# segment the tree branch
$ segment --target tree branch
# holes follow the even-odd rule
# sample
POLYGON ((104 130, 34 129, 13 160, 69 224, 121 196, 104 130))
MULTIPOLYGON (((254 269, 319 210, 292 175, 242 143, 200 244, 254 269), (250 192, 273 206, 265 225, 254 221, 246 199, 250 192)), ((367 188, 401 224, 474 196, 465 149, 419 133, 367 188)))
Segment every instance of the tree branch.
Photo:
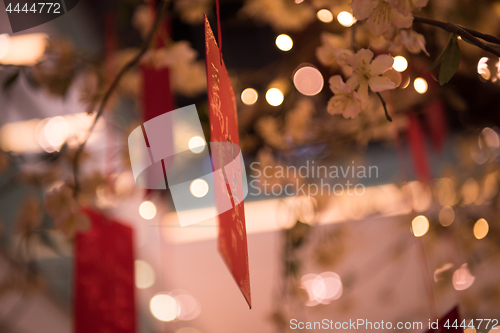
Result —
POLYGON ((484 40, 498 44, 500 44, 500 39, 496 37, 490 35, 484 34, 474 30, 464 28, 456 24, 448 22, 444 22, 423 17, 415 16, 414 19, 414 23, 426 24, 441 28, 441 29, 458 35, 474 44, 478 47, 499 57, 500 57, 500 50, 497 50, 474 36, 476 36, 484 40))
POLYGON ((472 35, 479 38, 491 43, 498 44, 500 45, 500 38, 490 35, 482 33, 478 31, 461 26, 459 26, 463 29, 468 32, 472 35))
POLYGON ((384 99, 380 93, 378 92, 376 92, 376 93, 380 100, 384 109, 385 115, 388 121, 392 122, 393 121, 392 118, 388 112, 387 105, 384 99))
POLYGON ((115 90, 118 86, 121 80, 125 75, 129 71, 137 65, 142 57, 147 51, 154 38, 159 27, 167 11, 168 5, 168 0, 163 0, 162 5, 150 30, 140 50, 135 57, 128 62, 119 72, 106 92, 100 104, 94 120, 84 140, 77 149, 74 156, 73 165, 74 187, 73 191, 75 198, 77 195, 80 187, 78 178, 79 168, 79 160, 85 148, 87 142, 98 121, 102 116, 105 110, 106 105, 115 90))

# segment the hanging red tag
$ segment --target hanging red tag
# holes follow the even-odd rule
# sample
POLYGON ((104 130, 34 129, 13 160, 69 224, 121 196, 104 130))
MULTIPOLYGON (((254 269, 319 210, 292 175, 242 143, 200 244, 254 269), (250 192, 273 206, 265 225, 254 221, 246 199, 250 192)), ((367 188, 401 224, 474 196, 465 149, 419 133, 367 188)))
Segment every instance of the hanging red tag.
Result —
POLYGON ((441 152, 446 141, 448 133, 448 122, 445 111, 445 105, 441 99, 436 99, 428 103, 425 107, 425 116, 427 125, 430 131, 430 134, 433 145, 435 151, 439 153, 441 152))
POLYGON ((174 110, 174 102, 170 87, 169 70, 166 68, 157 69, 152 67, 142 66, 143 87, 142 91, 143 101, 143 120, 147 121, 166 112, 174 110))
POLYGON ((74 296, 74 333, 136 333, 136 313, 134 291, 134 268, 133 233, 132 229, 97 212, 86 209, 85 213, 90 219, 93 225, 88 232, 77 235, 75 249, 74 296))
POLYGON ((232 86, 208 20, 205 15, 205 35, 207 79, 210 125, 211 129, 212 163, 214 174, 214 181, 216 201, 219 209, 220 199, 231 199, 232 207, 219 214, 219 224, 218 247, 222 257, 251 309, 251 300, 247 243, 244 209, 241 172, 241 165, 229 169, 235 171, 234 173, 224 174, 214 171, 228 170, 225 166, 232 163, 237 164, 242 162, 236 156, 240 154, 239 147, 239 139, 236 104, 232 86), (223 143, 220 150, 214 149, 214 143, 223 143))
POLYGON ((414 170, 418 179, 423 182, 428 182, 431 178, 430 170, 429 169, 427 153, 425 147, 425 140, 423 130, 420 121, 416 115, 411 111, 409 114, 409 123, 408 134, 407 132, 409 146, 413 161, 414 170))
MULTIPOLYGON (((174 110, 175 106, 175 102, 171 87, 169 69, 165 67, 161 68, 157 68, 151 65, 141 65, 142 79, 143 77, 142 91, 143 121, 145 122, 170 111, 174 110)), ((165 21, 160 27, 156 34, 154 41, 154 48, 159 49, 166 46, 168 40, 169 30, 169 22, 165 21)), ((148 172, 147 177, 147 183, 152 186, 145 191, 147 196, 155 189, 159 187, 157 185, 164 182, 164 176, 162 172, 148 172)), ((165 160, 162 164, 157 166, 158 171, 165 167, 165 172, 170 165, 165 160)), ((150 1, 150 11, 155 12, 155 7, 156 1, 150 1)), ((173 145, 173 139, 165 141, 164 145, 173 145)), ((172 133, 171 129, 165 128, 165 133, 172 133)), ((148 148, 150 142, 146 141, 148 148)))
MULTIPOLYGON (((170 90, 170 85, 169 72, 168 68, 157 69, 152 67, 142 66, 143 86, 142 97, 143 95, 143 120, 145 122, 174 109, 174 100, 170 90)), ((157 185, 164 182, 164 176, 162 172, 148 172, 147 177, 147 183, 151 186, 146 191, 146 195, 149 195, 154 189, 158 188, 157 185)), ((170 136, 172 132, 172 129, 165 128, 165 135, 170 136)), ((164 141, 164 145, 173 145, 173 139, 164 141)), ((163 162, 165 170, 169 168, 169 163, 163 162)), ((158 164, 157 169, 162 171, 162 165, 158 164)), ((147 146, 150 146, 148 141, 146 141, 147 146)))
POLYGON ((438 320, 433 321, 429 322, 430 328, 426 333, 463 333, 464 330, 463 327, 460 327, 461 323, 459 314, 458 307, 455 307, 448 313, 444 316, 438 320))

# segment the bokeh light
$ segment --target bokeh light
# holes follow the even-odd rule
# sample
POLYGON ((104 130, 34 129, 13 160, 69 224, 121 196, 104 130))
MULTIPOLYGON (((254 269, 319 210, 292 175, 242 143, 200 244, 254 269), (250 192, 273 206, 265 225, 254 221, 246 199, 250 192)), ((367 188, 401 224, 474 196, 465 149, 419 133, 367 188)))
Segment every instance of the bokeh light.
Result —
POLYGON ((0 34, 0 60, 6 55, 9 49, 10 39, 8 34, 0 34))
POLYGON ((419 181, 413 181, 403 185, 402 190, 404 191, 409 193, 407 194, 412 196, 413 208, 416 212, 423 212, 428 210, 432 203, 432 193, 431 189, 429 185, 419 181))
POLYGON ((156 279, 156 275, 154 269, 150 264, 145 261, 141 260, 135 260, 134 266, 135 280, 136 287, 140 289, 145 289, 150 287, 154 285, 156 279))
POLYGON ((411 81, 411 79, 409 75, 402 74, 402 81, 399 87, 399 88, 404 89, 405 89, 410 85, 411 81))
POLYGON ((153 219, 156 215, 157 211, 156 207, 154 203, 150 201, 145 201, 140 205, 139 210, 139 212, 142 218, 146 219, 147 220, 153 219))
POLYGON ((482 218, 478 220, 477 220, 474 226, 473 233, 474 231, 474 236, 478 239, 482 239, 486 237, 489 231, 489 225, 487 221, 483 218, 482 218))
POLYGON ((0 64, 31 66, 38 62, 43 55, 45 51, 47 43, 48 34, 40 33, 34 33, 30 34, 25 34, 16 36, 0 35, 0 64))
POLYGON ((422 78, 416 78, 414 82, 414 87, 416 91, 420 94, 423 94, 427 92, 428 88, 428 84, 426 80, 422 78))
POLYGON ((424 216, 422 215, 418 215, 420 216, 415 217, 412 222, 412 230, 413 234, 417 237, 421 237, 425 235, 428 232, 429 228, 429 223, 428 219, 424 216))
POLYGON ((456 204, 458 199, 456 192, 456 187, 455 183, 452 179, 448 178, 442 178, 437 182, 436 187, 436 194, 441 205, 444 206, 452 206, 456 204))
POLYGON ((272 106, 278 106, 282 104, 284 100, 284 96, 282 92, 277 88, 272 88, 268 90, 266 94, 266 101, 272 106))
POLYGON ((192 195, 198 198, 201 198, 207 195, 209 188, 208 184, 205 180, 201 179, 196 179, 191 182, 190 187, 190 191, 192 195))
POLYGON ((468 264, 463 264, 461 267, 454 272, 452 279, 453 286, 455 290, 459 291, 468 289, 474 283, 475 279, 475 278, 471 273, 468 267, 468 264))
POLYGON ((67 139, 70 133, 69 123, 61 116, 57 116, 50 119, 45 126, 43 130, 46 140, 51 146, 56 147, 60 147, 67 139))
POLYGON ((393 67, 396 71, 400 72, 404 72, 408 67, 408 62, 405 57, 401 56, 396 56, 394 59, 393 67))
POLYGON ((188 145, 190 150, 194 153, 199 154, 197 153, 201 153, 204 150, 206 146, 206 142, 205 141, 202 137, 198 136, 195 136, 191 138, 188 145))
POLYGON ((464 205, 468 205, 473 203, 479 198, 480 192, 480 187, 477 181, 473 178, 470 178, 466 180, 462 186, 461 190, 462 198, 462 202, 464 205))
POLYGON ((179 320, 188 321, 192 320, 198 317, 201 313, 201 307, 198 301, 191 295, 186 292, 182 291, 177 292, 173 291, 171 294, 175 299, 178 305, 178 315, 177 317, 179 320))
POLYGON ((491 73, 488 67, 487 63, 489 60, 489 58, 485 57, 484 57, 479 60, 477 68, 478 74, 485 80, 489 80, 491 77, 491 73))
POLYGON ((252 88, 246 88, 241 94, 241 99, 244 104, 248 105, 252 105, 256 103, 258 99, 258 94, 256 90, 252 88))
POLYGON ((332 12, 326 9, 320 9, 317 13, 317 15, 316 15, 319 20, 325 23, 329 23, 332 22, 334 17, 333 16, 332 12))
POLYGON ((345 27, 351 27, 357 21, 352 14, 346 11, 343 11, 338 14, 337 19, 340 24, 345 27))
POLYGON ((442 226, 446 227, 451 225, 454 221, 455 217, 455 213, 452 207, 450 206, 446 206, 442 208, 439 214, 439 220, 442 226))
MULTIPOLYGON (((494 130, 488 127, 487 127, 482 130, 481 135, 482 138, 486 144, 489 148, 496 149, 500 147, 500 139, 497 132, 494 130)), ((480 137, 479 142, 479 146, 482 150, 483 143, 480 137)))
POLYGON ((292 49, 293 45, 293 41, 290 36, 289 36, 285 34, 280 34, 282 35, 277 36, 276 40, 276 44, 279 49, 283 51, 288 51, 292 49))
POLYGON ((324 83, 324 79, 322 75, 319 70, 313 67, 309 66, 304 66, 296 71, 294 75, 293 80, 295 86, 298 91, 307 96, 312 96, 316 95, 322 91, 324 83))
POLYGON ((179 311, 177 302, 174 297, 164 294, 157 294, 151 299, 150 304, 150 310, 153 316, 157 319, 164 322, 168 322, 172 321, 176 319, 179 311))
POLYGON ((333 272, 325 272, 318 275, 314 274, 306 274, 301 279, 301 288, 307 292, 308 298, 305 304, 307 306, 315 306, 319 304, 328 304, 332 301, 339 299, 342 295, 343 291, 343 287, 341 279, 339 275, 333 272))
POLYGON ((488 201, 494 198, 498 192, 498 172, 492 172, 487 174, 483 181, 483 184, 481 194, 481 199, 485 201, 488 201))

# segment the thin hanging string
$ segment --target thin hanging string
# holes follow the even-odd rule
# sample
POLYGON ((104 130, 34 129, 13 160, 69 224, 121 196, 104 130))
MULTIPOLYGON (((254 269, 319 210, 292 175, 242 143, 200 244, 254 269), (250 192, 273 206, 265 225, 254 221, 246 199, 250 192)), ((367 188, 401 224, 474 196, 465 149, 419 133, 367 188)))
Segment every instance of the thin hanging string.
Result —
POLYGON ((221 65, 222 63, 222 43, 221 30, 220 17, 220 13, 219 0, 216 0, 216 8, 217 20, 218 38, 218 42, 220 57, 221 65))

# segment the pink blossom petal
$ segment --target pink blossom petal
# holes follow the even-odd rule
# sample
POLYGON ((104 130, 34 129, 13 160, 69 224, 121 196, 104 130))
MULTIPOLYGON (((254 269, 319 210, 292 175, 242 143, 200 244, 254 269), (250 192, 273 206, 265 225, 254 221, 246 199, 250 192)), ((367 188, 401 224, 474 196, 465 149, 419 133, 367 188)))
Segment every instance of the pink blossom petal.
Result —
POLYGON ((380 20, 378 16, 376 15, 372 15, 368 18, 367 23, 369 27, 376 36, 382 35, 384 33, 388 31, 391 25, 391 21, 390 19, 380 20))
POLYGON ((396 88, 396 84, 389 79, 388 77, 379 76, 375 76, 369 79, 369 85, 372 91, 377 92, 394 89, 396 88))
POLYGON ((363 20, 369 17, 370 14, 377 5, 378 4, 378 0, 353 0, 351 5, 353 12, 354 17, 358 20, 363 20))
POLYGON ((392 20, 392 24, 399 28, 409 28, 412 26, 413 22, 413 15, 410 13, 406 15, 405 15, 394 9, 393 8, 391 12, 392 20))
POLYGON ((380 75, 393 66, 394 60, 391 56, 384 54, 385 55, 380 55, 378 56, 372 61, 371 66, 371 71, 372 75, 380 75))
POLYGON ((356 89, 359 85, 361 81, 358 75, 353 75, 348 79, 346 83, 348 87, 352 90, 356 89))
POLYGON ((361 82, 361 83, 358 90, 359 100, 360 98, 362 108, 366 108, 369 102, 368 82, 364 81, 365 82, 361 82))
POLYGON ((329 80, 330 88, 334 94, 337 94, 348 93, 351 91, 347 85, 344 82, 341 76, 339 75, 334 75, 336 76, 332 76, 329 80))
POLYGON ((353 98, 346 105, 346 107, 343 113, 344 118, 354 118, 359 114, 361 110, 361 106, 359 101, 353 98))
POLYGON ((333 96, 329 101, 327 105, 327 112, 333 115, 336 114, 342 114, 343 112, 342 106, 343 102, 342 102, 344 97, 345 98, 343 95, 335 95, 337 96, 333 96))
POLYGON ((373 52, 367 49, 362 49, 348 59, 347 63, 353 67, 354 68, 358 68, 362 66, 366 66, 370 63, 373 58, 373 52))

